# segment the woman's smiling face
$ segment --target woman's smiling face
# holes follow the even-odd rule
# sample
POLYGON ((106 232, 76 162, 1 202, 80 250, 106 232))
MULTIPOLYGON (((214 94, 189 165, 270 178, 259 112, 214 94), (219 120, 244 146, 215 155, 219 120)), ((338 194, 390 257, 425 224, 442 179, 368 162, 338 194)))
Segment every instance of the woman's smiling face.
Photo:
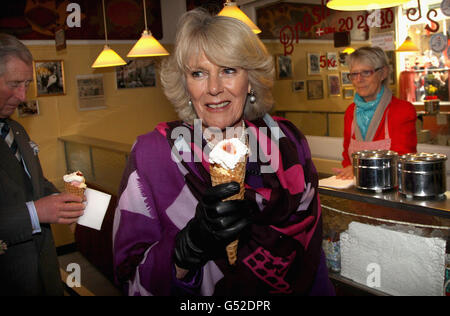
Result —
POLYGON ((216 127, 222 130, 228 127, 238 126, 243 118, 243 114, 247 96, 250 91, 248 73, 245 69, 237 67, 220 66, 213 63, 203 54, 199 56, 195 56, 191 58, 186 76, 187 89, 196 112, 204 127, 216 127))

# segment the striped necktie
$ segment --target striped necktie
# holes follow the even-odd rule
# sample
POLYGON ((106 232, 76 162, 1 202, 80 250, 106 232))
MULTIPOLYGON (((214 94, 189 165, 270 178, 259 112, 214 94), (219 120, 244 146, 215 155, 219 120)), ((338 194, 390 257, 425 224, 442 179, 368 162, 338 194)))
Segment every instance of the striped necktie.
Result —
POLYGON ((18 146, 14 138, 13 132, 9 125, 6 121, 6 119, 0 119, 0 128, 1 138, 4 140, 11 150, 14 156, 20 161, 21 161, 21 157, 18 148, 18 146))

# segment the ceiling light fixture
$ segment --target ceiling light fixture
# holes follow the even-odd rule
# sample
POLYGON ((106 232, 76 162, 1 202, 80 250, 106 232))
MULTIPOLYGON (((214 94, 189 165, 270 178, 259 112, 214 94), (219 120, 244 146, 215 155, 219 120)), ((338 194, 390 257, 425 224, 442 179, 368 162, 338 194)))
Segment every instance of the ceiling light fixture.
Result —
POLYGON ((227 0, 225 4, 224 3, 224 8, 220 11, 218 15, 221 16, 226 16, 238 19, 240 20, 249 26, 255 34, 261 33, 261 31, 253 22, 250 18, 241 11, 235 2, 231 0, 227 0))
POLYGON ((419 49, 412 40, 410 36, 407 36, 407 37, 400 47, 398 47, 396 51, 399 52, 415 52, 419 51, 419 49))
POLYGON ((126 63, 117 53, 108 46, 107 30, 106 23, 106 18, 104 0, 102 0, 103 12, 104 23, 105 33, 105 44, 103 50, 92 65, 91 67, 94 68, 98 68, 118 66, 125 65, 126 63))
POLYGON ((138 41, 133 47, 127 55, 127 57, 145 57, 164 56, 169 55, 168 51, 156 40, 152 34, 148 29, 147 24, 147 18, 145 0, 143 0, 144 16, 145 28, 140 39, 138 41))
POLYGON ((398 6, 408 2, 412 0, 360 0, 356 1, 352 0, 330 0, 326 5, 329 9, 344 11, 356 11, 365 10, 367 11, 392 7, 398 6))

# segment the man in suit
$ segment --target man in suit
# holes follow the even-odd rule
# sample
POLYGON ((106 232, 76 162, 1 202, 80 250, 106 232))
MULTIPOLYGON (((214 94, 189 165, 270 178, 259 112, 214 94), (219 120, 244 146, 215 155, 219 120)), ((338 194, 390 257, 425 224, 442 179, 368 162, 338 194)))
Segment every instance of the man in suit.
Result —
POLYGON ((0 295, 63 295, 63 289, 55 247, 50 226, 51 223, 72 224, 83 214, 84 207, 82 199, 72 194, 61 193, 44 177, 34 144, 22 126, 10 117, 21 102, 25 101, 26 91, 33 78, 32 57, 28 49, 14 37, 0 33, 0 182, 0 295))

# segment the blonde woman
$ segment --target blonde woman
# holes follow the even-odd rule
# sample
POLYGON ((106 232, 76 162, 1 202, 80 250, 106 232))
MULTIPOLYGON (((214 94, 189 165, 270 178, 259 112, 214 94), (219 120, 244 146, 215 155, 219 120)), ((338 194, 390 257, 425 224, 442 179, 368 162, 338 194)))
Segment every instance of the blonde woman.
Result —
POLYGON ((272 58, 262 43, 245 24, 235 19, 210 15, 201 9, 186 12, 180 22, 174 52, 161 66, 161 80, 166 96, 173 104, 181 120, 159 124, 153 132, 139 137, 131 153, 120 191, 119 205, 116 210, 114 229, 114 259, 116 278, 128 295, 206 295, 333 294, 322 251, 321 212, 317 191, 317 176, 305 138, 290 122, 268 116, 273 104, 271 91, 274 71, 272 58), (244 142, 253 143, 246 167, 244 200, 222 201, 239 192, 239 183, 232 182, 212 187, 207 156, 214 140, 206 135, 212 130, 216 131, 215 137, 229 137, 229 131, 244 142), (229 266, 225 250, 226 244, 239 238, 236 266, 229 266))

